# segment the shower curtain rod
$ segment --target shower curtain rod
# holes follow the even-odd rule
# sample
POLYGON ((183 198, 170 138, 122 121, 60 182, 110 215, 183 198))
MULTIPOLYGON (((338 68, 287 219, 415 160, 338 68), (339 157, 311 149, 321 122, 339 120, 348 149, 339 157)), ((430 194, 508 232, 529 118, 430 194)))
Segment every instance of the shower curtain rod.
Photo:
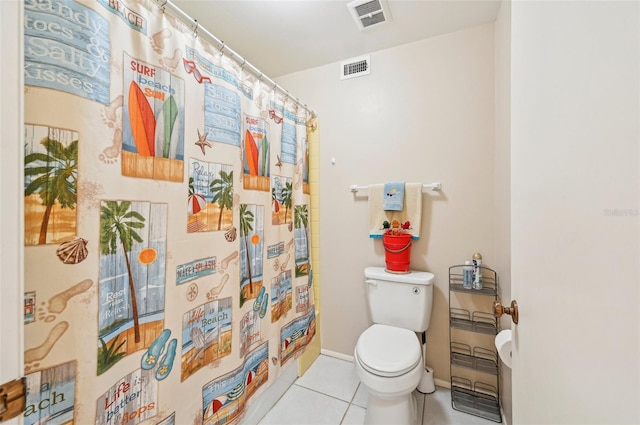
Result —
POLYGON ((312 117, 316 117, 317 114, 305 104, 301 103, 299 99, 289 93, 289 92, 266 75, 242 56, 229 47, 221 40, 204 28, 200 27, 197 20, 192 18, 169 0, 152 0, 164 13, 167 8, 178 18, 190 26, 196 37, 200 37, 200 32, 207 38, 216 44, 221 54, 225 54, 226 51, 236 63, 241 64, 242 70, 247 66, 256 77, 257 75, 259 82, 264 80, 273 86, 273 90, 278 90, 288 98, 294 101, 300 107, 301 107, 311 114, 312 117))

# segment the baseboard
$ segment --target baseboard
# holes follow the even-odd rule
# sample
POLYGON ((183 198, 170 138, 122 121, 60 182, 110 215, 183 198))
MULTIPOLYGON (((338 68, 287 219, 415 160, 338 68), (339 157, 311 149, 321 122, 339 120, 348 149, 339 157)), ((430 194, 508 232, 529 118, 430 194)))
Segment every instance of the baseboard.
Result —
POLYGON ((347 355, 337 352, 325 349, 320 349, 320 354, 326 355, 332 357, 343 360, 347 361, 352 362, 354 361, 354 357, 349 355, 347 355))
POLYGON ((451 388, 450 381, 446 380, 442 380, 437 378, 434 378, 434 382, 435 386, 443 388, 450 389, 451 388))
POLYGON ((501 415, 503 425, 509 425, 506 419, 502 405, 501 403, 500 408, 501 415))

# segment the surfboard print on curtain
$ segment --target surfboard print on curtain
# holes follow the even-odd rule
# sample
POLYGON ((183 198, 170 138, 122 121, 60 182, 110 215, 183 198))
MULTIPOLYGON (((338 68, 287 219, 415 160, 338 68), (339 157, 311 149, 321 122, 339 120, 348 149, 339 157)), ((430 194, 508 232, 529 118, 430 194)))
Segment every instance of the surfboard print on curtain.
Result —
POLYGON ((127 176, 183 182, 184 158, 184 81, 161 68, 131 57, 124 52, 124 68, 123 75, 124 85, 122 174, 127 176))
POLYGON ((243 163, 243 185, 244 189, 264 191, 268 191, 270 186, 269 176, 270 174, 270 146, 268 138, 269 127, 266 121, 259 117, 244 115, 244 122, 243 163))

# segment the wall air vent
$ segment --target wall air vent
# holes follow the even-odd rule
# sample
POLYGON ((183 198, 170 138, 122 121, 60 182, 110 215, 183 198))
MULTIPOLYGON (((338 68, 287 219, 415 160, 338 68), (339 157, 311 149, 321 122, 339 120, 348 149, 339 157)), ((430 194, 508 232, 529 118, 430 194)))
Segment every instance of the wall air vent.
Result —
POLYGON ((370 55, 366 55, 346 60, 340 63, 341 73, 341 80, 348 79, 361 76, 370 74, 370 55))
POLYGON ((351 14, 359 29, 362 30, 381 23, 387 22, 391 20, 391 15, 386 0, 356 0, 346 4, 351 14))

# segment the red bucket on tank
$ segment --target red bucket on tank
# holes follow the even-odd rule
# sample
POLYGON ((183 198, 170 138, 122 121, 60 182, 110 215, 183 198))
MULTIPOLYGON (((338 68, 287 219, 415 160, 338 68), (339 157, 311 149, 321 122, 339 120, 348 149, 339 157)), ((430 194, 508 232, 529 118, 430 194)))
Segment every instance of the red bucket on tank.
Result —
POLYGON ((410 233, 401 233, 396 235, 390 234, 383 234, 383 243, 385 251, 385 255, 386 271, 393 273, 410 273, 410 259, 412 239, 410 233))

